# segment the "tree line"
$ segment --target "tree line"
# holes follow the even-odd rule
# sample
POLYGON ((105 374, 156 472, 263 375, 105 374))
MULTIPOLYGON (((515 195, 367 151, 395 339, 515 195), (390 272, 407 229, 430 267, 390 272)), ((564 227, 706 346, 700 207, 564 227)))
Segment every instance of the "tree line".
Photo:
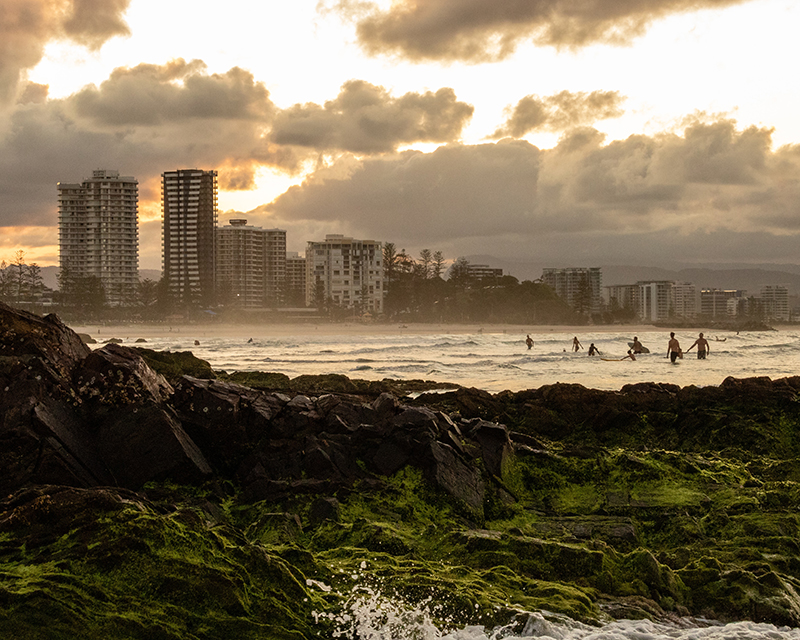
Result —
POLYGON ((519 280, 513 276, 489 277, 476 277, 467 259, 459 258, 445 271, 445 258, 441 251, 422 250, 416 259, 406 253, 404 249, 399 251, 393 243, 387 242, 383 247, 384 279, 385 286, 384 311, 386 318, 393 321, 438 322, 487 322, 529 324, 582 323, 588 319, 579 314, 556 295, 550 287, 540 282, 519 280))

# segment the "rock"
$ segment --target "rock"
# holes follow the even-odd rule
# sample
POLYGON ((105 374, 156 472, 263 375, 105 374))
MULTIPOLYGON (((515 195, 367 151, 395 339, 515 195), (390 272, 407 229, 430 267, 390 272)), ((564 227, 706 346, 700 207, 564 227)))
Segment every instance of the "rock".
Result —
POLYGON ((312 525, 316 526, 326 520, 338 522, 340 515, 340 505, 338 499, 331 497, 326 497, 314 500, 311 505, 311 509, 309 515, 309 520, 312 525))

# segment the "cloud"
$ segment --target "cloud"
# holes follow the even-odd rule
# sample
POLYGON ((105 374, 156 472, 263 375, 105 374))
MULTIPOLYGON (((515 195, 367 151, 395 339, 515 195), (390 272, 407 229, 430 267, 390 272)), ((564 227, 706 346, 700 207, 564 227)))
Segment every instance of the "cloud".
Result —
POLYGON ((131 0, 0 0, 0 105, 12 103, 25 70, 35 67, 42 58, 45 45, 51 40, 68 39, 96 51, 109 39, 115 36, 129 35, 129 29, 122 18, 131 0))
POLYGON ((552 96, 540 97, 533 95, 525 96, 512 108, 506 108, 507 121, 489 137, 495 139, 507 136, 519 138, 533 131, 563 131, 568 129, 593 123, 597 121, 621 116, 624 112, 621 107, 624 98, 616 91, 594 91, 590 93, 563 91, 552 96))
POLYGON ((426 247, 452 251, 451 256, 471 252, 537 260, 540 256, 570 262, 589 256, 605 256, 605 262, 625 262, 629 256, 615 253, 622 250, 650 263, 685 254, 692 246, 696 257, 706 255, 724 259, 731 244, 743 247, 740 259, 772 260, 765 239, 800 235, 800 145, 771 151, 771 130, 752 126, 740 131, 732 120, 693 123, 680 134, 639 135, 609 142, 593 128, 578 128, 564 135, 555 148, 543 151, 524 141, 507 139, 493 144, 444 146, 429 154, 415 151, 347 162, 345 169, 325 168, 259 211, 250 212, 269 225, 292 229, 314 228, 327 233, 352 233, 357 236, 391 241, 410 250, 426 247), (758 238, 751 249, 731 239, 740 237, 758 238), (636 244, 646 239, 646 247, 636 244))
POLYGON ((345 19, 356 21, 358 41, 369 54, 391 54, 417 61, 430 60, 478 62, 497 61, 510 55, 522 40, 531 40, 541 45, 576 48, 596 43, 627 44, 643 33, 652 22, 668 15, 708 8, 721 8, 738 4, 747 0, 638 0, 627 2, 616 0, 598 0, 591 2, 566 2, 562 0, 491 0, 400 0, 384 10, 374 3, 346 0, 327 3, 321 2, 323 10, 338 11, 345 19))
POLYGON ((71 96, 77 115, 92 120, 97 124, 114 126, 157 125, 194 120, 218 119, 244 121, 260 121, 265 126, 276 110, 263 83, 255 81, 253 74, 236 66, 223 74, 207 74, 205 64, 199 60, 186 61, 177 58, 164 65, 142 64, 132 68, 117 68, 99 87, 90 85, 71 96))
POLYGON ((9 116, 9 125, 0 137, 0 226, 57 225, 56 182, 79 182, 97 168, 109 168, 137 178, 140 184, 140 211, 159 204, 159 174, 181 166, 219 169, 221 189, 227 190, 254 189, 256 173, 263 167, 291 174, 305 167, 307 162, 324 156, 326 161, 335 160, 351 150, 363 154, 395 151, 399 145, 419 141, 448 141, 457 139, 473 108, 456 100, 452 89, 393 97, 385 89, 355 80, 346 84, 336 98, 322 106, 304 105, 283 111, 274 104, 264 84, 237 66, 223 73, 209 73, 203 61, 177 59, 161 65, 147 64, 115 69, 103 83, 87 86, 69 97, 47 100, 47 86, 29 83, 9 116))
POLYGON ((435 92, 409 93, 395 99, 385 88, 358 80, 353 80, 344 84, 336 99, 325 102, 323 106, 311 103, 300 105, 281 111, 274 119, 270 138, 275 144, 305 147, 317 150, 336 150, 357 153, 377 153, 394 151, 400 145, 418 142, 450 142, 458 139, 462 130, 473 114, 473 107, 456 99, 455 92, 449 88, 442 88, 435 92))

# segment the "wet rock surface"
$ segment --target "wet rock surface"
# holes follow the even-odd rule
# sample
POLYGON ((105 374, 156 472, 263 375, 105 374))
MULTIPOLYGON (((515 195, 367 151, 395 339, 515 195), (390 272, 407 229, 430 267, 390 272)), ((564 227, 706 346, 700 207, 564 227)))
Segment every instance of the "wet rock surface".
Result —
POLYGON ((679 387, 656 383, 629 385, 614 393, 558 384, 516 393, 489 394, 473 388, 402 398, 394 386, 330 376, 290 379, 275 374, 217 375, 190 354, 160 354, 110 343, 92 351, 54 316, 40 318, 0 304, 0 570, 1 632, 8 637, 66 637, 79 624, 84 637, 263 637, 327 637, 331 631, 311 614, 338 607, 357 581, 375 581, 407 599, 441 598, 466 621, 490 625, 507 621, 516 609, 548 608, 581 618, 702 616, 800 625, 800 401, 800 378, 728 380, 714 388, 679 387))

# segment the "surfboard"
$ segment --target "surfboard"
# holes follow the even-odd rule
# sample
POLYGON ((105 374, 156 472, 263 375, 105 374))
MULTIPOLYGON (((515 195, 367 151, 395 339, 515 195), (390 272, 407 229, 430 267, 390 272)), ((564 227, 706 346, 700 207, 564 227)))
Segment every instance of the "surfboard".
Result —
MULTIPOLYGON (((650 350, 646 347, 642 346, 641 354, 642 353, 650 353, 650 350)), ((633 348, 633 342, 629 342, 627 343, 629 347, 629 348, 633 348)))

